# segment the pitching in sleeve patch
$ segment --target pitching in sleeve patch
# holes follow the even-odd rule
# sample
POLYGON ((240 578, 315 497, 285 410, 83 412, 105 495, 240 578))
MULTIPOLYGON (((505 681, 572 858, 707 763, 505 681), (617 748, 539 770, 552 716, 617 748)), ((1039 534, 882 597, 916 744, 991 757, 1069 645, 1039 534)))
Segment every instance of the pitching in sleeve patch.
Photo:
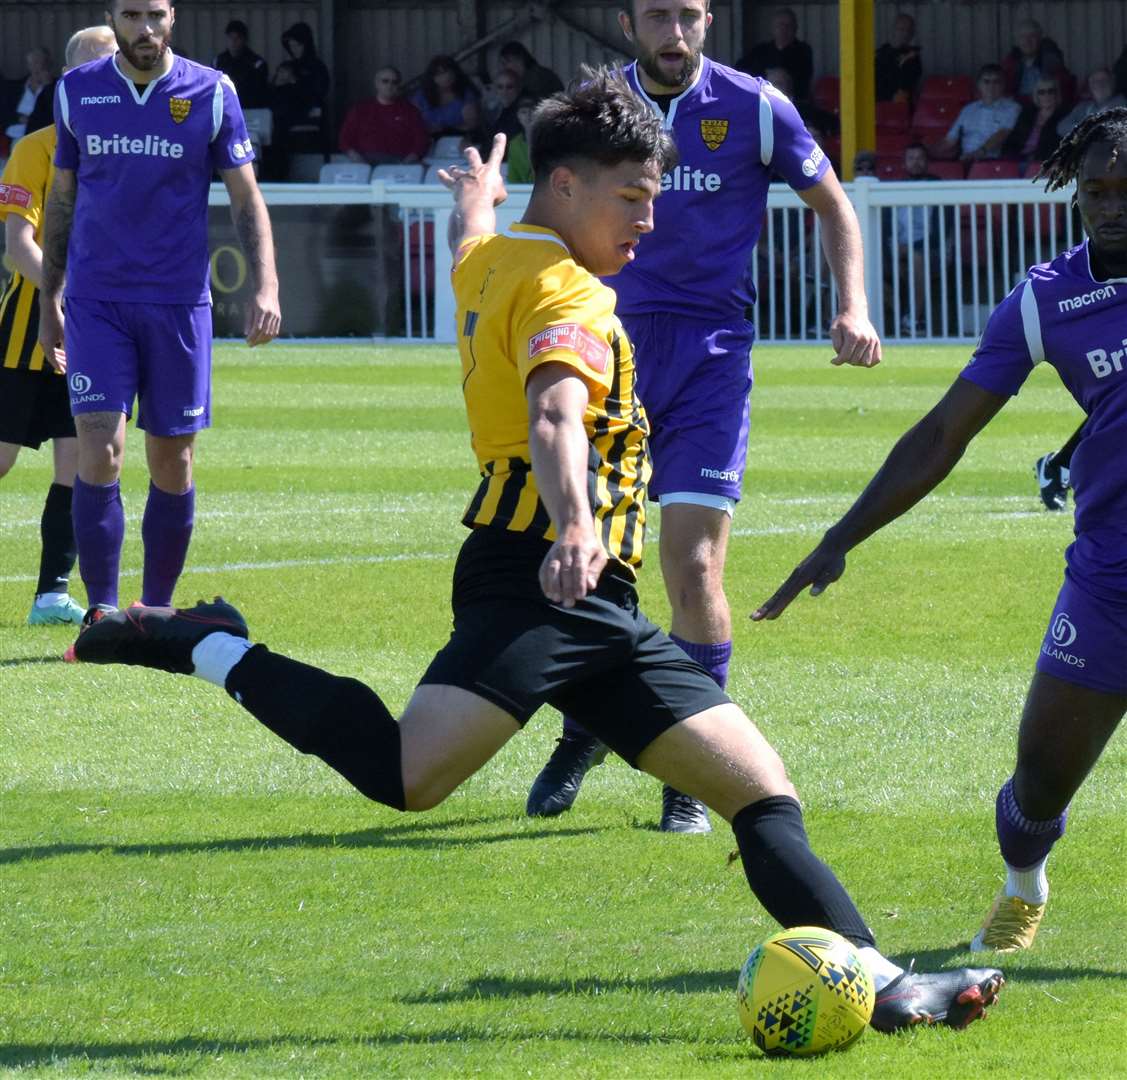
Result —
POLYGON ((20 206, 26 209, 30 208, 32 204, 32 192, 18 185, 12 184, 0 184, 0 205, 20 206))
POLYGON ((610 348, 606 340, 578 323, 568 323, 549 327, 533 335, 529 340, 529 359, 554 349, 563 349, 574 353, 591 369, 600 374, 605 374, 610 356, 610 348))

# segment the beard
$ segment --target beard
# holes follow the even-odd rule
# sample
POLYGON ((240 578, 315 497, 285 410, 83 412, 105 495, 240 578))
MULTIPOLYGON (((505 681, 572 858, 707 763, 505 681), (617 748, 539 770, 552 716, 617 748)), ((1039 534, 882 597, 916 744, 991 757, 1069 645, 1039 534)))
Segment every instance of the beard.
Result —
POLYGON ((152 51, 141 53, 136 51, 137 43, 130 43, 119 34, 115 28, 115 37, 119 50, 129 64, 138 71, 149 71, 161 66, 170 46, 171 40, 171 32, 167 33, 161 38, 146 39, 145 44, 152 44, 156 47, 152 51))
POLYGON ((660 67, 657 53, 639 53, 637 59, 638 64, 653 81, 672 90, 680 89, 688 85, 695 75, 700 63, 701 49, 690 49, 680 69, 672 75, 660 67))

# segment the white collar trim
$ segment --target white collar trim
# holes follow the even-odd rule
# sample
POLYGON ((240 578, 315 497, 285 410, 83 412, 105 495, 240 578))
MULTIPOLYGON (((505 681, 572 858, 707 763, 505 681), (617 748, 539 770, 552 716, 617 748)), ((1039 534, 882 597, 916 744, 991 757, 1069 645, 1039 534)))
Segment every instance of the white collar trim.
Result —
POLYGON ((118 65, 118 54, 114 54, 111 62, 114 72, 119 76, 129 89, 136 104, 144 106, 151 95, 155 87, 172 73, 175 60, 175 55, 170 48, 167 54, 173 59, 167 71, 148 83, 143 93, 138 91, 136 84, 127 76, 123 73, 118 65))

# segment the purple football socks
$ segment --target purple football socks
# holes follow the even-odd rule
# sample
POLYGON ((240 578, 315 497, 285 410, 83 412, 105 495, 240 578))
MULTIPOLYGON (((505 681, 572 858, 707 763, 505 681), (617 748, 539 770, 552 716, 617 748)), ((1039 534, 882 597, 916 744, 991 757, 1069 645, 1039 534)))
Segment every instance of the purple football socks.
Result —
POLYGON ((194 486, 181 494, 167 493, 151 483, 142 523, 142 534, 144 554, 142 592, 141 601, 147 606, 171 606, 175 586, 183 570, 193 530, 195 498, 194 486))
POLYGON ((121 551, 125 525, 124 511, 118 482, 106 485, 89 485, 76 477, 72 501, 72 512, 75 540, 78 548, 80 573, 86 589, 89 607, 99 604, 118 607, 118 582, 121 551))

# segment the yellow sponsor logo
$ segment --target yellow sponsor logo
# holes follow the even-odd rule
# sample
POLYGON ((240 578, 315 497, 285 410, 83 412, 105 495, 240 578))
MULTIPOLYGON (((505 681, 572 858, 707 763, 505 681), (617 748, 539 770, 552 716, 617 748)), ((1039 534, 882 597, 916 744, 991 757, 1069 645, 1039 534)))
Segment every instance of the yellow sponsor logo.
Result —
POLYGON ((712 151, 716 151, 725 140, 728 132, 729 123, 727 119, 714 120, 702 119, 700 123, 700 131, 703 142, 712 151))
POLYGON ((169 98, 169 106, 172 119, 178 124, 183 123, 187 118, 190 112, 191 106, 191 99, 174 98, 169 98))

